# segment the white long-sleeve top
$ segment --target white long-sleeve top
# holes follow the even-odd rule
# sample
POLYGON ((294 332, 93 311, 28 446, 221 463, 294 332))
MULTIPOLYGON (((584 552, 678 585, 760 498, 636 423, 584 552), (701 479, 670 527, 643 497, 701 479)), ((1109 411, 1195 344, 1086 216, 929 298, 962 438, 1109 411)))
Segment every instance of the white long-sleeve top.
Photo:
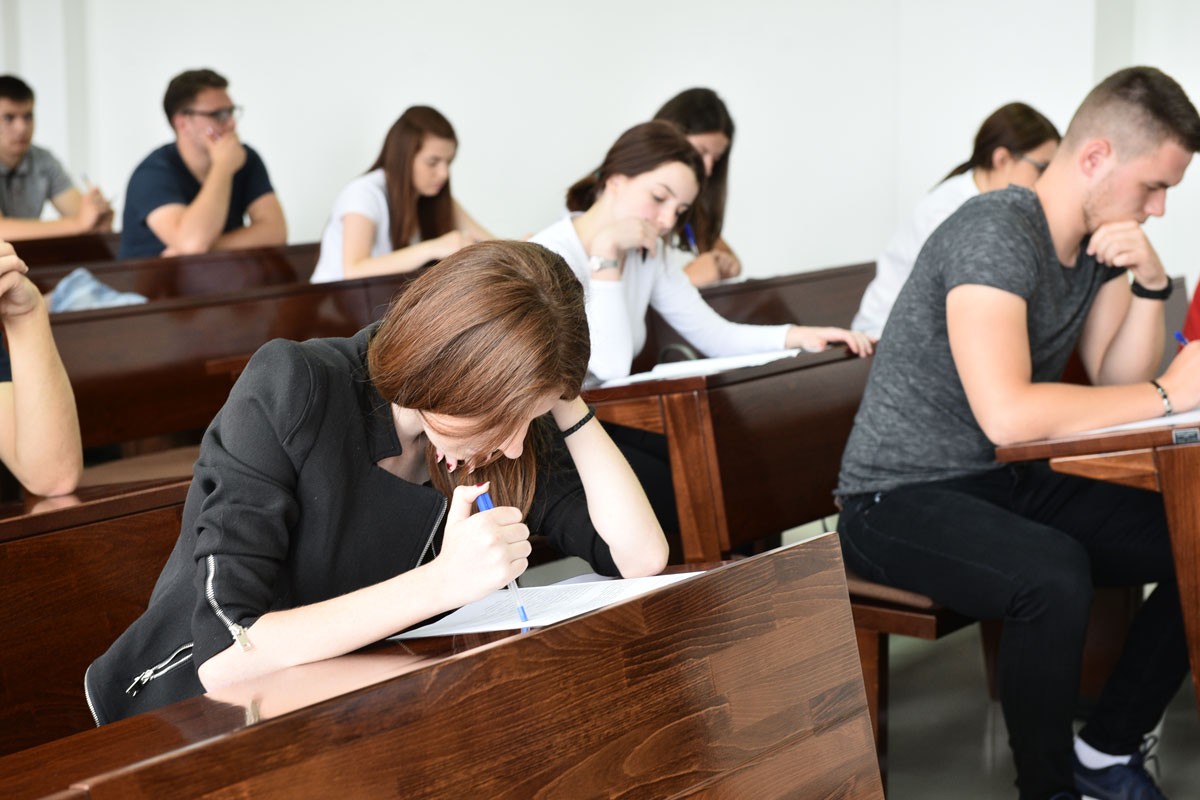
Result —
POLYGON ((930 191, 916 206, 911 217, 899 226, 877 260, 875 277, 867 287, 851 327, 879 337, 900 292, 912 271, 916 259, 926 240, 938 226, 971 197, 980 193, 974 181, 974 170, 969 171, 947 179, 930 191))
POLYGON ((630 375, 633 359, 643 348, 646 338, 646 312, 651 306, 694 347, 707 356, 725 356, 784 349, 789 325, 754 325, 734 323, 723 318, 706 303, 680 267, 670 268, 660 255, 651 255, 644 259, 638 250, 627 252, 621 278, 616 281, 592 281, 588 255, 569 216, 557 222, 530 239, 561 255, 584 286, 591 345, 590 372, 601 382, 630 375))

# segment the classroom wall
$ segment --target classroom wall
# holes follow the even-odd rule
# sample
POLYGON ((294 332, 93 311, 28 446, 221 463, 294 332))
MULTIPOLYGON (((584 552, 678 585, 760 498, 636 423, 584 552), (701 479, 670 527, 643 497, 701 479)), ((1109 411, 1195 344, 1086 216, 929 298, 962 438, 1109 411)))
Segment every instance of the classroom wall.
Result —
MULTIPOLYGON (((496 234, 522 237, 557 218, 566 186, 594 166, 621 130, 649 116, 670 94, 692 85, 711 85, 725 97, 738 123, 726 234, 755 277, 872 259, 918 198, 968 154, 973 133, 987 112, 1015 98, 1034 104, 1061 127, 1098 76, 1132 62, 1154 63, 1173 73, 1200 99, 1200 57, 1184 38, 1200 13, 1186 0, 1013 0, 998 14, 995 5, 948 0, 748 0, 734 5, 713 0, 614 1, 586 6, 537 0, 516 3, 458 0, 430 3, 302 0, 285 3, 210 0, 203 5, 137 0, 0 0, 0 66, 21 72, 39 90, 39 139, 121 202, 129 172, 148 151, 171 137, 159 103, 168 78, 182 69, 208 64, 230 77, 233 100, 247 108, 240 132, 265 157, 288 217, 292 242, 318 239, 335 192, 371 163, 392 120, 410 103, 432 103, 453 120, 461 142, 452 182, 459 201, 496 234)), ((1170 198, 1170 215, 1150 227, 1168 267, 1196 282, 1196 194, 1187 183, 1170 198)))

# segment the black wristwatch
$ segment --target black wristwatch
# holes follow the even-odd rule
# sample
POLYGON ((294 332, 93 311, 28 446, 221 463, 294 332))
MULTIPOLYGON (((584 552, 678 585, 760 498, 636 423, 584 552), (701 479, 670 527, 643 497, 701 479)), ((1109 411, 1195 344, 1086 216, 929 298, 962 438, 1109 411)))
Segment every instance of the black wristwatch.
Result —
POLYGON ((1158 290, 1151 290, 1141 285, 1138 281, 1134 280, 1131 285, 1131 290, 1134 296, 1146 299, 1165 301, 1171 296, 1173 287, 1173 282, 1169 280, 1165 288, 1158 290))

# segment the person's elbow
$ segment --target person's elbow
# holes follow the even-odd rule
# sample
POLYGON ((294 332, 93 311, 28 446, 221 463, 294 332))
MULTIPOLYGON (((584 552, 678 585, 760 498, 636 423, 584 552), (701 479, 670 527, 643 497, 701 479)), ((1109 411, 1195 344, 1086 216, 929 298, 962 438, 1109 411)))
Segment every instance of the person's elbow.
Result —
POLYGON ((26 490, 35 495, 50 497, 70 494, 76 490, 82 476, 82 457, 63 459, 50 467, 38 470, 21 481, 26 490))
POLYGON ((196 255, 206 253, 210 251, 215 240, 203 235, 185 235, 166 242, 165 252, 174 255, 196 255))
POLYGON ((654 531, 643 537, 645 541, 623 553, 613 553, 614 561, 623 578, 645 577, 660 574, 668 563, 669 551, 667 541, 660 528, 656 525, 654 531))

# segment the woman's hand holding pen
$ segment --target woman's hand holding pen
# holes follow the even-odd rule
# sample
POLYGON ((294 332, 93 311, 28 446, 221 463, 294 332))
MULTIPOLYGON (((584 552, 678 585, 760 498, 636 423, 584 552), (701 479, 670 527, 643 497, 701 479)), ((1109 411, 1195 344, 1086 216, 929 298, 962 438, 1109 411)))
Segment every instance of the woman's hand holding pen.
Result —
POLYGON ((429 566, 439 569, 446 602, 456 608, 479 599, 513 581, 526 570, 531 549, 528 527, 524 524, 520 510, 510 506, 497 506, 490 510, 472 514, 472 507, 478 497, 488 489, 489 483, 475 486, 460 486, 455 489, 450 501, 441 552, 429 566))
POLYGON ((876 339, 863 332, 831 327, 793 326, 788 329, 786 340, 786 348, 800 348, 812 352, 824 350, 832 343, 841 342, 845 343, 851 351, 861 357, 872 355, 876 339))

